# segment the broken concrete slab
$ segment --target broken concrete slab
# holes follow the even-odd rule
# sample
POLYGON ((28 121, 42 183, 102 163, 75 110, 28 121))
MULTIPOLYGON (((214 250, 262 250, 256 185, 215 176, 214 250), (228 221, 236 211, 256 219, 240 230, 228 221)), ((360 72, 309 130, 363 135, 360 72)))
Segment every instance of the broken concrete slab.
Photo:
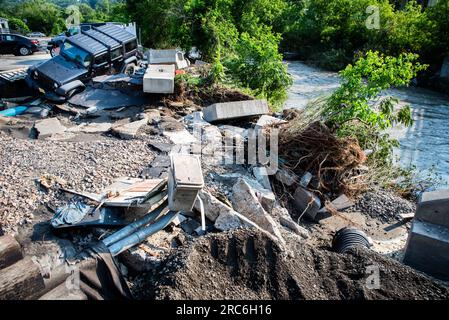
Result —
POLYGON ((192 143, 199 143, 199 141, 185 129, 178 131, 165 131, 164 130, 163 135, 169 138, 172 143, 175 144, 188 145, 192 143))
POLYGON ((143 91, 147 93, 173 94, 174 90, 175 65, 149 65, 143 77, 143 91))
POLYGON ((149 63, 152 65, 164 65, 169 64, 173 65, 178 69, 183 69, 189 66, 189 62, 185 58, 183 52, 179 50, 175 49, 149 49, 149 63))
POLYGON ((230 211, 224 212, 220 213, 220 214, 215 221, 214 226, 217 229, 221 231, 226 231, 234 229, 239 228, 245 225, 233 209, 230 211))
POLYGON ((123 124, 114 126, 112 127, 112 131, 117 134, 120 138, 129 140, 135 138, 140 128, 141 128, 149 122, 146 118, 141 120, 123 124))
POLYGON ((275 176, 278 181, 287 186, 291 186, 298 181, 298 177, 293 173, 282 169, 280 169, 276 172, 275 176))
POLYGON ((153 141, 155 142, 150 141, 148 144, 155 149, 161 152, 165 153, 169 153, 171 150, 173 146, 172 144, 161 142, 153 141))
POLYGON ((49 137, 50 137, 55 134, 61 134, 63 133, 68 129, 64 126, 63 126, 57 118, 49 118, 36 122, 34 125, 34 129, 37 131, 39 139, 43 139, 49 137))
POLYGON ((266 167, 253 167, 253 174, 257 180, 265 189, 270 190, 271 190, 271 186, 267 169, 266 167))
POLYGON ((344 210, 353 206, 354 206, 354 202, 350 199, 344 194, 342 194, 331 202, 331 205, 338 211, 344 210))
MULTIPOLYGON (((235 211, 216 198, 207 191, 201 190, 198 195, 203 202, 205 215, 211 222, 215 222, 219 216, 223 213, 229 213, 235 211)), ((200 203, 197 199, 194 205, 195 210, 200 211, 200 203)))
POLYGON ((309 231, 295 222, 291 217, 287 209, 278 206, 273 209, 273 215, 278 216, 280 224, 285 227, 289 229, 298 235, 305 239, 309 238, 309 231))
POLYGON ((435 277, 446 281, 449 280, 449 229, 440 225, 429 223, 415 219, 410 232, 405 251, 403 262, 412 267, 435 277))
POLYGON ((256 129, 262 128, 265 126, 279 124, 287 123, 287 121, 277 118, 267 115, 262 115, 258 120, 255 126, 256 129))
POLYGON ((427 192, 423 193, 419 201, 416 211, 416 219, 434 224, 440 225, 449 228, 449 190, 437 190, 439 191, 427 192))
POLYGON ((112 125, 111 123, 104 122, 102 123, 82 123, 77 126, 67 129, 67 131, 72 132, 79 132, 92 134, 99 133, 103 133, 107 132, 111 129, 112 125))
POLYGON ((137 92, 131 92, 125 93, 119 90, 96 89, 92 88, 86 88, 86 90, 80 93, 75 95, 68 100, 69 103, 74 105, 81 106, 87 108, 95 108, 99 110, 116 109, 121 107, 136 106, 140 106, 144 105, 148 103, 147 99, 143 93, 137 92))
POLYGON ((214 104, 209 106, 203 110, 204 118, 206 121, 210 122, 240 118, 266 114, 269 112, 268 103, 264 100, 249 100, 245 101, 242 101, 219 103, 214 104))
POLYGON ((321 202, 319 198, 313 193, 299 186, 295 191, 294 196, 294 201, 297 208, 301 214, 307 217, 312 220, 316 219, 317 214, 321 207, 321 202))
POLYGON ((244 139, 248 138, 248 129, 246 129, 230 125, 221 125, 217 127, 221 130, 221 131, 224 137, 230 139, 234 139, 238 141, 244 139))
POLYGON ((245 180, 241 178, 237 182, 233 187, 232 200, 233 205, 236 211, 245 216, 256 224, 263 229, 267 231, 282 241, 283 239, 278 227, 276 223, 272 217, 266 212, 262 205, 259 201, 253 189, 245 180))

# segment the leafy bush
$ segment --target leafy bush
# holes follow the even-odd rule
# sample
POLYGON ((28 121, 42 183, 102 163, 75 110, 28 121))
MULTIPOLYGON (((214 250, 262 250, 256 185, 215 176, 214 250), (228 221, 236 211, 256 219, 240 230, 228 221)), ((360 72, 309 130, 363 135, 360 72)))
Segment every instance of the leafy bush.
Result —
POLYGON ((398 101, 390 97, 377 99, 382 91, 393 86, 407 86, 420 70, 424 70, 427 66, 417 62, 418 56, 414 54, 403 53, 397 57, 385 56, 377 52, 368 51, 365 57, 360 58, 354 65, 348 65, 340 74, 342 81, 340 86, 327 101, 324 111, 329 126, 336 128, 339 135, 349 135, 357 137, 362 147, 374 149, 378 158, 388 162, 390 158, 392 149, 398 143, 390 139, 385 130, 398 123, 408 126, 412 124, 411 112, 408 105, 396 110, 395 106, 398 101))
POLYGON ((18 31, 22 33, 22 34, 26 34, 30 32, 30 30, 26 23, 23 21, 17 18, 13 18, 13 17, 8 19, 8 24, 10 29, 18 31))

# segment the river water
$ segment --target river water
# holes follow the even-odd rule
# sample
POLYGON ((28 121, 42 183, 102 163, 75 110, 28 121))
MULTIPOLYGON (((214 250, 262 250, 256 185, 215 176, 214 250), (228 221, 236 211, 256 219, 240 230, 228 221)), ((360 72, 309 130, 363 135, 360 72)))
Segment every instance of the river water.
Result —
MULTIPOLYGON (((410 127, 397 126, 391 130, 391 135, 400 141, 400 147, 394 151, 395 157, 403 167, 415 166, 422 175, 432 174, 437 176, 442 180, 436 188, 447 188, 449 184, 449 96, 421 88, 410 87, 406 88, 388 90, 383 94, 393 96, 400 99, 400 104, 408 104, 412 109, 414 124, 410 127)), ((322 70, 305 64, 301 62, 288 62, 288 68, 294 82, 289 91, 288 98, 285 104, 285 108, 304 108, 309 102, 324 95, 329 94, 339 86, 339 78, 337 73, 322 70)))

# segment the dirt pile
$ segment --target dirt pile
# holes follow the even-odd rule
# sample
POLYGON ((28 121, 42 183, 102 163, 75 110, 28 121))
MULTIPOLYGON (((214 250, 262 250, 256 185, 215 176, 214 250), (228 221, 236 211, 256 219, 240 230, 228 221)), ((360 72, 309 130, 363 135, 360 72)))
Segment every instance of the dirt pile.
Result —
POLYGON ((350 253, 342 255, 327 251, 317 249, 302 243, 292 243, 293 255, 286 255, 278 246, 261 234, 245 230, 211 235, 198 239, 191 244, 184 246, 170 258, 153 279, 144 279, 146 296, 140 298, 171 299, 445 299, 449 298, 449 288, 438 283, 397 262, 367 250, 357 249, 350 253), (369 275, 366 271, 367 266, 378 266, 380 271, 380 288, 376 290, 367 288, 367 279, 369 275))

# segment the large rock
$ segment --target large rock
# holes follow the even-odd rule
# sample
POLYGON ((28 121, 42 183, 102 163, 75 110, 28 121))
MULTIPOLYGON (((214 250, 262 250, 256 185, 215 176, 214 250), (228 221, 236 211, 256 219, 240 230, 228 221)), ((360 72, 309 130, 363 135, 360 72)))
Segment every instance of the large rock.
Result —
POLYGON ((57 118, 49 118, 42 120, 35 123, 34 127, 38 134, 38 139, 43 139, 51 136, 57 134, 61 134, 65 132, 67 128, 63 126, 57 118))
POLYGON ((266 114, 269 112, 268 103, 264 100, 249 100, 247 101, 240 101, 232 102, 218 103, 211 105, 203 110, 204 119, 209 122, 232 119, 266 114))
POLYGON ((232 200, 235 210, 249 219, 255 223, 260 227, 265 230, 277 237, 278 239, 283 240, 277 225, 273 218, 267 213, 261 203, 260 203, 254 190, 244 179, 239 179, 233 187, 233 195, 232 200))
POLYGON ((269 190, 271 190, 271 186, 267 169, 266 167, 254 167, 253 169, 253 173, 258 182, 266 189, 269 190))

